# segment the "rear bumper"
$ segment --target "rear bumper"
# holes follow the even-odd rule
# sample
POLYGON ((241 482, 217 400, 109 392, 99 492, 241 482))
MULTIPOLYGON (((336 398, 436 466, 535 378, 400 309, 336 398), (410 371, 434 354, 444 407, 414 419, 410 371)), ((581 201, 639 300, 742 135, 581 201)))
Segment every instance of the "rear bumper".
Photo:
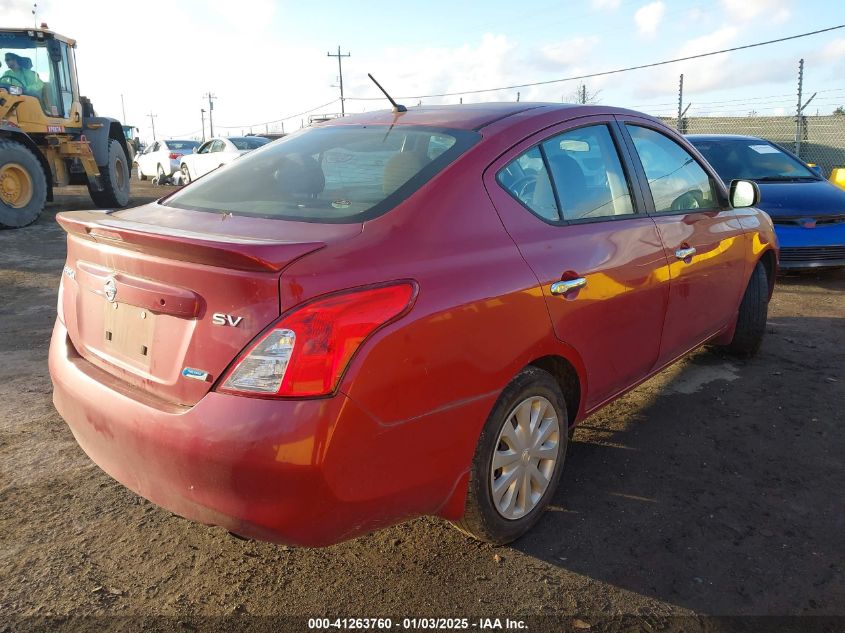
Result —
POLYGON ((827 225, 820 225, 814 228, 807 229, 800 226, 782 225, 776 225, 775 228, 780 248, 779 269, 790 270, 845 266, 845 223, 827 225))
POLYGON ((379 460, 380 451, 408 450, 409 429, 382 427, 343 394, 320 400, 283 401, 240 397, 212 392, 191 408, 151 401, 141 393, 132 393, 115 380, 80 357, 70 343, 64 326, 57 321, 52 338, 49 360, 56 409, 66 421, 80 446, 102 469, 131 490, 181 516, 207 524, 218 525, 245 537, 306 546, 328 545, 421 514, 436 514, 453 492, 460 469, 460 459, 444 460, 442 473, 431 467, 419 469, 418 456, 400 456, 407 469, 384 471, 397 461, 391 455, 379 460))

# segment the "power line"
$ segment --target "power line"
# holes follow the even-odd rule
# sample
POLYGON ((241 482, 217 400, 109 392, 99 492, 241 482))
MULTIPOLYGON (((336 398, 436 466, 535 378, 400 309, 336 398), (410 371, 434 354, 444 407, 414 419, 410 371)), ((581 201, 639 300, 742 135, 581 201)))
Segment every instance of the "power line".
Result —
MULTIPOLYGON (((704 53, 678 58, 618 69, 557 79, 498 87, 454 92, 423 95, 403 95, 395 98, 399 99, 418 99, 456 96, 537 86, 604 76, 676 63, 731 52, 763 46, 797 39, 845 28, 845 24, 839 25, 791 36, 704 53)), ((381 100, 381 97, 346 97, 347 100, 381 100)))
POLYGON ((236 125, 224 126, 218 125, 218 128, 229 129, 255 127, 277 123, 309 113, 336 103, 340 99, 335 99, 331 101, 308 109, 304 111, 277 119, 269 121, 247 125, 236 125))

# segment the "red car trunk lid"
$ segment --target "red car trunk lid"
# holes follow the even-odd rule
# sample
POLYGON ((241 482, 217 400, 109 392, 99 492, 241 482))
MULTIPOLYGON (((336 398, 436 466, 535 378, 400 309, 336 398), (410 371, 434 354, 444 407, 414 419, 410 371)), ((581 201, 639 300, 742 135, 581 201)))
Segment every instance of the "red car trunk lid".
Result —
POLYGON ((119 214, 85 211, 60 213, 56 218, 68 234, 68 253, 60 309, 73 346, 89 362, 136 387, 169 402, 190 405, 200 400, 228 365, 253 338, 280 315, 279 278, 283 267, 332 241, 360 233, 360 224, 319 229, 319 225, 255 218, 241 218, 226 225, 227 233, 220 233, 221 219, 210 214, 172 210, 164 214, 159 204, 119 214), (142 221, 155 217, 155 225, 142 221))

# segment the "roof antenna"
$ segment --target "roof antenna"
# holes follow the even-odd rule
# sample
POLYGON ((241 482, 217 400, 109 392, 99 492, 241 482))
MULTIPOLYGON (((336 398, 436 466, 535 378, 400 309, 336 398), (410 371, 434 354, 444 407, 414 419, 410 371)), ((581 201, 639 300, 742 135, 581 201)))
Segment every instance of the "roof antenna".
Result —
POLYGON ((376 85, 383 93, 393 106, 393 111, 398 113, 407 112, 407 109, 404 105, 398 104, 392 98, 373 76, 372 74, 368 73, 368 76, 376 85))

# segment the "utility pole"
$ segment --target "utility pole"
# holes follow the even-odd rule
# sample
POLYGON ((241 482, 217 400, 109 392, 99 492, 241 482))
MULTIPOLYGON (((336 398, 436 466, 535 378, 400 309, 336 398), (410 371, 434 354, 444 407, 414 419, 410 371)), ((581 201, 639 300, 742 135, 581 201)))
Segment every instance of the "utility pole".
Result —
POLYGON ((516 102, 520 102, 520 98, 521 96, 519 90, 517 93, 516 102))
POLYGON ((338 61, 339 75, 339 84, 342 116, 345 116, 345 101, 343 85, 342 66, 342 57, 351 57, 351 53, 341 54, 341 48, 339 45, 336 54, 327 52, 327 56, 332 57, 337 57, 338 61))
POLYGON ((209 115, 209 137, 212 138, 214 137, 213 122, 213 100, 217 98, 211 91, 202 96, 208 99, 209 107, 208 113, 209 115))
POLYGON ((123 124, 126 124, 127 122, 125 111, 124 95, 122 93, 121 95, 121 101, 123 118, 122 121, 123 124))
POLYGON ((157 140, 156 139, 154 123, 154 118, 157 118, 157 115, 151 112, 146 116, 150 116, 152 131, 153 141, 157 140))
POLYGON ((33 7, 32 12, 34 24, 34 28, 37 28, 37 3, 33 3, 33 7))
POLYGON ((585 104, 587 103, 586 92, 586 84, 582 83, 581 85, 580 96, 580 102, 581 104, 585 104))
POLYGON ((206 139, 205 132, 205 118, 204 116, 206 112, 205 108, 201 108, 201 113, 202 135, 202 139, 204 143, 206 139))

